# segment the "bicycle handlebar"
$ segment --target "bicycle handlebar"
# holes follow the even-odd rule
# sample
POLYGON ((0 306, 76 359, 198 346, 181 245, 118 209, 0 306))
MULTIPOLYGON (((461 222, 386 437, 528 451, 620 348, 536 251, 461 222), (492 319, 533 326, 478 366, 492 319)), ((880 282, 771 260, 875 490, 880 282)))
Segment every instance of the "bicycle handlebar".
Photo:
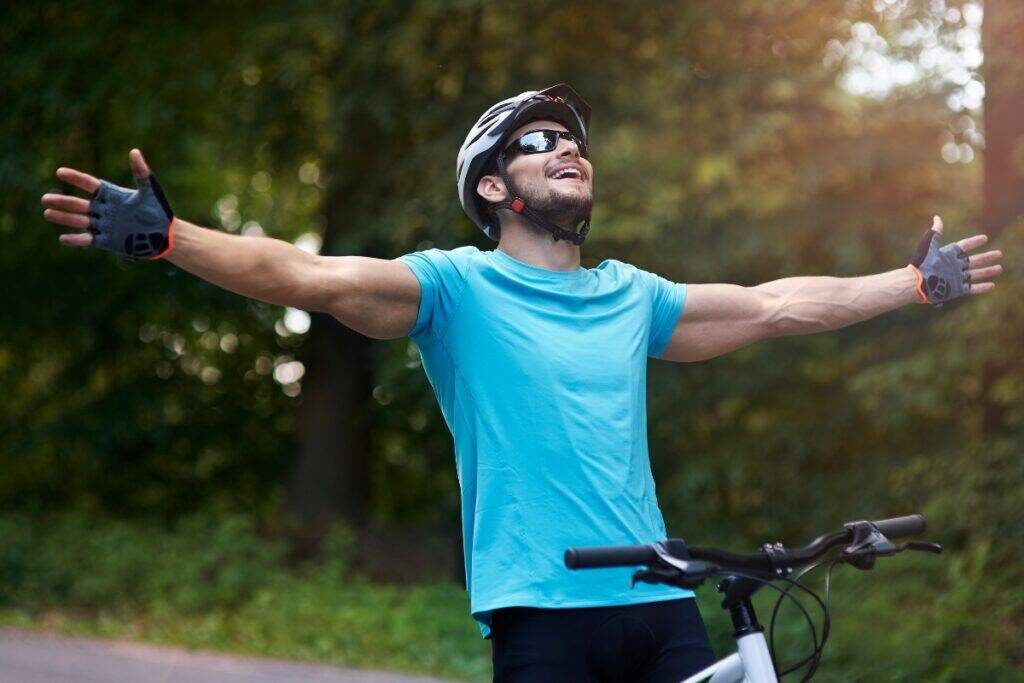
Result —
POLYGON ((658 557, 653 545, 635 545, 627 546, 568 548, 565 553, 565 565, 571 569, 613 567, 632 566, 648 564, 655 561, 658 557))
MULTIPOLYGON (((773 572, 781 562, 793 568, 810 564, 836 546, 849 544, 853 539, 853 527, 855 523, 850 523, 844 531, 819 536, 805 547, 793 550, 786 550, 779 547, 771 552, 766 550, 756 554, 742 555, 713 548, 685 547, 686 559, 701 560, 715 564, 726 570, 773 572)), ((564 560, 569 569, 628 567, 655 563, 660 556, 654 544, 641 545, 571 548, 566 550, 564 560)), ((890 539, 922 533, 926 528, 925 518, 918 514, 870 522, 877 530, 890 539)), ((665 545, 671 554, 673 541, 667 541, 665 545)))
POLYGON ((874 522, 874 524, 882 534, 890 538, 902 537, 920 534, 925 531, 927 526, 924 517, 919 514, 915 514, 906 516, 882 520, 874 522))

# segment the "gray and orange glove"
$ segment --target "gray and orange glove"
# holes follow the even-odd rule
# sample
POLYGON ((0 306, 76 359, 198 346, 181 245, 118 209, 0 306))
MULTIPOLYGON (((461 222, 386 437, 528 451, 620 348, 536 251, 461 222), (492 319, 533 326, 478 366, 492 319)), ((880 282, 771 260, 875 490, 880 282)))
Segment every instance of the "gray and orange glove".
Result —
POLYGON ((63 193, 48 193, 42 196, 43 216, 49 222, 75 230, 59 236, 60 244, 73 247, 93 247, 124 255, 130 258, 160 259, 170 254, 174 247, 175 229, 178 223, 161 187, 153 175, 138 149, 133 149, 129 154, 129 162, 138 189, 124 188, 72 168, 62 167, 57 169, 56 175, 59 180, 89 194, 87 199, 63 193))
POLYGON ((90 199, 88 232, 93 235, 92 246, 135 258, 159 259, 167 255, 173 247, 173 233, 174 215, 161 187, 153 174, 136 179, 137 189, 133 190, 102 180, 90 199))
POLYGON ((954 243, 943 246, 941 242, 941 233, 933 229, 929 229, 920 241, 909 265, 913 267, 916 272, 918 280, 917 288, 921 303, 929 303, 938 306, 952 300, 971 293, 971 277, 969 271, 969 256, 958 244, 954 243))

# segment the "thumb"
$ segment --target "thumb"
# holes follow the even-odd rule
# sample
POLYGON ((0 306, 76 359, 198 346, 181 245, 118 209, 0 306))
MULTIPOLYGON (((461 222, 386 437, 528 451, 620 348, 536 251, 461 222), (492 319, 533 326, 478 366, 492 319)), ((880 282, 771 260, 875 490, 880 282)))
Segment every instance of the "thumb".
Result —
POLYGON ((140 150, 134 147, 129 154, 129 159, 131 168, 133 175, 137 180, 145 178, 150 175, 150 170, 144 159, 140 150))
POLYGON ((942 220, 937 214, 933 218, 932 230, 942 236, 944 227, 942 220))

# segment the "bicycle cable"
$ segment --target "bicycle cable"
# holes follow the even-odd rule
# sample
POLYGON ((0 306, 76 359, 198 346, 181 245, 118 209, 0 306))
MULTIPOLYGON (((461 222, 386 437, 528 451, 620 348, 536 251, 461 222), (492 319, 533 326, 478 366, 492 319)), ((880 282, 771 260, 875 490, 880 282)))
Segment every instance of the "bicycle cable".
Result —
MULTIPOLYGON (((812 653, 781 671, 777 671, 777 677, 781 678, 805 666, 809 666, 800 683, 808 682, 819 668, 831 629, 831 607, 830 602, 832 573, 835 567, 845 561, 840 557, 830 561, 822 560, 803 569, 792 581, 807 592, 815 596, 822 610, 822 637, 820 643, 815 640, 815 647, 812 653), (824 602, 812 591, 798 582, 805 576, 827 562, 829 564, 824 587, 824 602)), ((774 637, 774 631, 777 618, 782 602, 785 597, 795 598, 791 593, 794 586, 792 585, 780 590, 780 595, 774 605, 769 625, 769 646, 772 662, 776 661, 774 637)))
MULTIPOLYGON (((817 632, 810 614, 807 609, 800 600, 789 592, 794 588, 799 588, 812 597, 816 601, 823 612, 827 611, 826 605, 816 593, 794 580, 787 577, 778 577, 770 579, 740 571, 724 571, 713 572, 714 575, 731 576, 737 576, 755 581, 780 593, 780 601, 787 596, 800 609, 810 630, 814 647, 811 657, 816 656, 820 659, 821 653, 824 646, 824 641, 819 646, 817 632), (785 589, 774 584, 774 581, 782 581, 791 585, 785 589)), ((801 573, 798 577, 806 573, 806 571, 801 573)), ((774 663, 774 654, 771 655, 774 663)))
MULTIPOLYGON (((787 586, 774 604, 769 624, 769 633, 768 637, 770 654, 773 662, 777 662, 775 642, 775 626, 782 603, 786 597, 791 597, 792 586, 787 586)), ((807 656, 783 670, 776 669, 776 675, 780 678, 799 669, 814 659, 819 649, 815 641, 815 647, 811 654, 807 656)), ((798 583, 806 575, 825 562, 819 561, 805 568, 792 579, 794 583, 798 583)), ((821 605, 820 599, 818 604, 822 606, 823 632, 823 637, 821 648, 823 648, 829 623, 827 605, 821 605)), ((806 590, 811 590, 801 585, 806 590)))
MULTIPOLYGON (((843 563, 843 558, 832 559, 826 574, 824 593, 825 593, 825 608, 828 619, 827 623, 823 624, 823 637, 821 650, 809 670, 808 676, 812 676, 816 673, 821 661, 823 655, 823 651, 829 635, 831 618, 830 613, 830 603, 831 581, 832 572, 836 566, 843 563)), ((805 679, 809 681, 809 677, 805 679)))

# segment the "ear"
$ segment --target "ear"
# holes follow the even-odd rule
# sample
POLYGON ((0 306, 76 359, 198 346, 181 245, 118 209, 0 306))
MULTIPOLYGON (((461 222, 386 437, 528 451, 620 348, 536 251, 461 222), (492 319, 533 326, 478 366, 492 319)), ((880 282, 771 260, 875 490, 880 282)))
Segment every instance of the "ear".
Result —
POLYGON ((505 186, 499 175, 484 175, 479 179, 477 187, 477 193, 486 201, 492 203, 498 203, 508 200, 508 195, 505 186))

